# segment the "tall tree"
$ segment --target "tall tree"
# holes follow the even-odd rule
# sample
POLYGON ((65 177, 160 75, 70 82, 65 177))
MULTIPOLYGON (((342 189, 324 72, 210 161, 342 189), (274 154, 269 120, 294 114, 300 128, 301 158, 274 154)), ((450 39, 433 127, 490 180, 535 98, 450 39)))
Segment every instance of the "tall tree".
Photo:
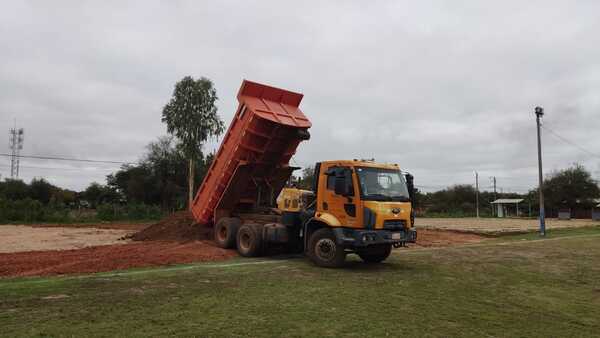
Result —
POLYGON ((39 201, 44 204, 48 204, 53 194, 58 188, 55 187, 42 178, 33 178, 30 184, 30 194, 31 198, 39 201))
POLYGON ((26 183, 21 180, 17 179, 6 179, 1 185, 0 193, 0 197, 3 197, 7 199, 12 200, 24 199, 30 196, 30 192, 29 187, 26 183))
MULTIPOLYGON (((555 171, 546 176, 544 180, 543 188, 545 203, 548 209, 557 211, 561 209, 565 209, 590 208, 595 205, 594 199, 600 198, 600 188, 589 172, 581 164, 574 164, 573 166, 559 171, 555 171)), ((537 201, 538 190, 536 189, 530 192, 533 201, 537 201)))
POLYGON ((194 195, 195 161, 202 156, 201 148, 204 142, 210 137, 216 137, 224 132, 224 124, 218 115, 215 103, 218 98, 212 81, 203 77, 197 80, 187 76, 176 84, 171 100, 164 108, 162 114, 162 121, 167 124, 167 131, 179 139, 181 149, 188 162, 188 209, 191 205, 194 195))
POLYGON ((301 175, 298 179, 297 184, 298 188, 309 190, 313 190, 314 178, 314 168, 313 166, 309 166, 303 169, 302 170, 301 175))

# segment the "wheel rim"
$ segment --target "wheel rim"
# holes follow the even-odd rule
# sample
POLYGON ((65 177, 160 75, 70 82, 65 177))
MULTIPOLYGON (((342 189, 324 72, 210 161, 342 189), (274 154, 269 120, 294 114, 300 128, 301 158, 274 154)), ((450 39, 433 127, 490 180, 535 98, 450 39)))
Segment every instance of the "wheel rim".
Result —
POLYGON ((330 261, 335 257, 336 251, 336 247, 335 242, 331 239, 327 238, 323 238, 318 240, 315 247, 315 252, 318 258, 325 261, 330 261))
POLYGON ((239 244, 241 249, 246 250, 250 247, 251 237, 247 232, 244 232, 240 234, 240 242, 239 244))
POLYGON ((223 226, 219 228, 217 232, 217 237, 219 241, 225 241, 227 237, 227 227, 223 226))

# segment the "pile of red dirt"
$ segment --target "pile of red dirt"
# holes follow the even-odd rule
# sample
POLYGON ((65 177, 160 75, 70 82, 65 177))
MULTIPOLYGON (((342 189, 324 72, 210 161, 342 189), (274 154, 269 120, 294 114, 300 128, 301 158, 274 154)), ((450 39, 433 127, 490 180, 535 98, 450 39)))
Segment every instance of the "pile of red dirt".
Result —
POLYGON ((158 241, 162 240, 169 241, 182 241, 201 240, 212 239, 212 228, 205 225, 197 224, 190 211, 180 211, 172 214, 136 233, 127 237, 135 241, 158 241))
POLYGON ((186 243, 154 241, 91 247, 80 249, 56 251, 39 251, 8 253, 0 253, 0 277, 29 276, 42 276, 66 274, 99 272, 126 269, 136 267, 152 267, 176 264, 222 260, 237 256, 236 251, 217 248, 211 241, 191 241, 186 243))

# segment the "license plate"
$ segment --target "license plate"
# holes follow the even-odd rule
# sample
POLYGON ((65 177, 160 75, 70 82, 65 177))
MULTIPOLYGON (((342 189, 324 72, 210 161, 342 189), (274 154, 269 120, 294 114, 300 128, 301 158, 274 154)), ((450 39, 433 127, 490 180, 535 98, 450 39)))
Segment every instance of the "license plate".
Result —
POLYGON ((392 233, 392 239, 396 240, 397 239, 401 239, 401 233, 397 232, 398 233, 392 233))

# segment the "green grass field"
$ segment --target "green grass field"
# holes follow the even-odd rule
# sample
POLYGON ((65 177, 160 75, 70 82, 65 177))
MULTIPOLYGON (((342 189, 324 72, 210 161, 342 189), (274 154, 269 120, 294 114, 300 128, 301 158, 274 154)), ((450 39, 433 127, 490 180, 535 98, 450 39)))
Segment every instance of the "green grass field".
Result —
POLYGON ((600 228, 554 231, 543 241, 532 234, 498 238, 478 244, 434 249, 397 250, 385 264, 368 266, 354 258, 345 269, 332 270, 315 267, 303 258, 281 259, 238 259, 220 263, 187 265, 158 269, 137 270, 81 276, 0 280, 0 335, 7 336, 189 336, 240 336, 319 337, 323 336, 508 337, 591 337, 600 335, 600 228))

